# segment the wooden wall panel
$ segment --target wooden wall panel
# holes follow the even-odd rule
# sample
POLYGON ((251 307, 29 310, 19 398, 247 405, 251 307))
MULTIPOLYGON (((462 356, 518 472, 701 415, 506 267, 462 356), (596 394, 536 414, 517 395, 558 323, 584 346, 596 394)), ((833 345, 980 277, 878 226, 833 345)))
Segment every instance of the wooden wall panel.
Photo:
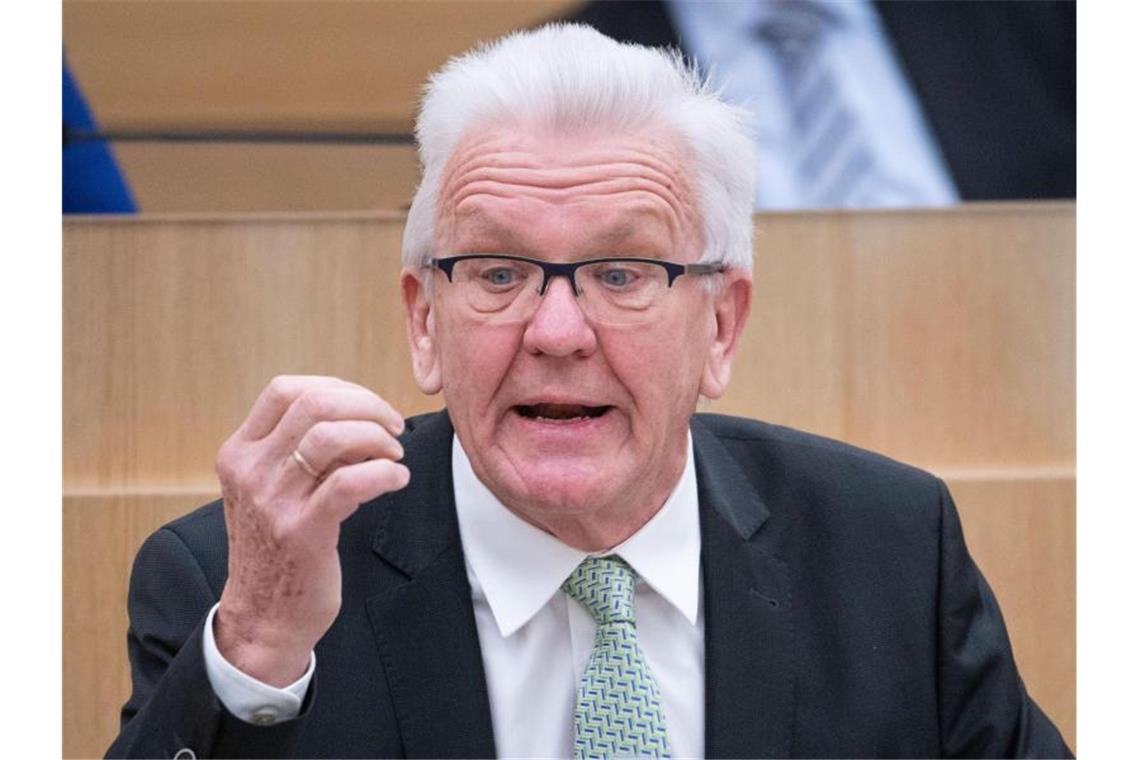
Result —
POLYGON ((335 374, 379 390, 406 415, 438 407, 439 403, 420 394, 412 382, 397 285, 401 219, 380 216, 366 219, 316 218, 211 219, 164 221, 141 219, 66 223, 64 252, 65 388, 64 417, 64 477, 67 487, 100 488, 160 484, 194 487, 213 480, 213 457, 220 443, 239 425, 259 391, 275 373, 335 374))
POLYGON ((419 92, 427 74, 453 55, 508 32, 559 16, 575 3, 564 0, 437 0, 430 2, 335 0, 237 0, 169 0, 162 2, 136 2, 132 0, 65 0, 63 7, 64 47, 74 72, 104 128, 232 128, 410 130, 419 92))
POLYGON ((712 409, 756 416, 836 437, 926 467, 960 468, 1071 465, 1075 458, 1075 231, 1071 203, 976 205, 941 211, 756 215, 755 303, 728 393, 712 409))
POLYGON ((141 143, 120 143, 113 148, 142 213, 197 212, 284 211, 311 212, 350 210, 358 211, 407 209, 419 181, 419 169, 413 146, 276 145, 141 143))
POLYGON ((971 213, 968 223, 932 211, 912 212, 912 225, 866 224, 852 228, 853 279, 850 287, 853 304, 848 325, 851 386, 848 438, 932 466, 974 467, 1070 465, 1075 459, 1075 217, 1038 206, 1015 207, 996 205, 971 213))
MULTIPOLYGON (((104 130, 228 130, 410 132, 424 81, 450 57, 508 32, 565 15, 577 2, 566 0, 434 0, 428 3, 405 0, 166 0, 64 0, 63 11, 64 46, 71 68, 104 130)), ((112 147, 142 212, 375 210, 404 208, 419 178, 412 146, 380 147, 287 144, 120 142, 112 147)))
POLYGON ((144 539, 160 525, 217 497, 209 492, 192 492, 125 494, 94 494, 65 496, 63 507, 63 716, 63 757, 102 757, 118 731, 119 711, 130 694, 130 676, 126 650, 128 621, 126 605, 128 579, 133 558, 144 539))

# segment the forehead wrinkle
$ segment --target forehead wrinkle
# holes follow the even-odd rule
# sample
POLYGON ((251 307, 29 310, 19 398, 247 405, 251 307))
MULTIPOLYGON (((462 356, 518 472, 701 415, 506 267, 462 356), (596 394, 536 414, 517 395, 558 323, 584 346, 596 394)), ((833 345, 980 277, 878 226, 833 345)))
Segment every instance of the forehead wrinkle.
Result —
MULTIPOLYGON (((623 247, 632 240, 632 247, 639 248, 638 255, 658 256, 661 252, 684 244, 686 232, 683 213, 675 197, 624 187, 616 192, 576 195, 567 203, 561 202, 570 190, 560 190, 526 194, 527 201, 557 206, 569 207, 603 198, 617 199, 623 196, 635 196, 619 218, 597 219, 591 223, 589 248, 599 249, 623 247)), ((495 192, 494 188, 473 189, 455 202, 451 219, 451 243, 470 252, 515 252, 537 250, 536 245, 529 235, 530 227, 525 220, 516 226, 510 219, 519 213, 508 207, 505 213, 498 211, 494 204, 495 199, 515 200, 520 196, 512 192, 495 192)), ((614 255, 621 252, 610 250, 605 255, 614 255)))
POLYGON ((455 196, 451 199, 452 206, 458 214, 471 200, 486 197, 510 200, 518 198, 554 205, 577 205, 601 199, 617 200, 629 195, 642 202, 638 206, 647 206, 664 202, 679 218, 682 214, 681 201, 671 193, 661 191, 660 185, 635 178, 606 178, 567 187, 547 188, 488 180, 473 181, 456 190, 455 196))
MULTIPOLYGON (((553 204, 595 201, 637 192, 645 196, 636 211, 659 216, 669 228, 676 244, 688 239, 700 246, 704 228, 689 178, 680 170, 693 164, 683 159, 684 145, 633 134, 628 141, 616 143, 602 134, 603 145, 570 142, 565 155, 556 152, 553 162, 548 151, 538 158, 532 135, 515 133, 482 133, 462 140, 447 163, 440 194, 440 211, 451 209, 453 225, 461 216, 466 224, 487 216, 469 207, 481 198, 522 199, 553 204)), ((517 231, 495 222, 497 240, 518 243, 526 230, 517 231)), ((486 224, 479 224, 475 237, 488 230, 486 224)), ((619 238, 602 231, 599 236, 619 238)))
POLYGON ((478 205, 481 198, 500 198, 506 200, 521 198, 553 205, 575 205, 602 200, 616 200, 633 195, 635 203, 630 210, 639 216, 646 215, 658 218, 679 235, 683 232, 686 220, 691 220, 692 211, 670 186, 663 185, 654 178, 639 176, 613 176, 607 173, 575 184, 555 183, 551 186, 519 182, 520 177, 512 176, 505 177, 492 173, 473 176, 449 189, 448 204, 459 218, 469 219, 472 204, 478 205))
POLYGON ((491 160, 474 159, 458 167, 446 181, 441 195, 445 202, 457 206, 469 195, 479 193, 508 195, 513 185, 519 194, 528 194, 556 201, 560 192, 565 195, 586 190, 586 195, 603 195, 617 191, 636 188, 659 195, 673 206, 678 206, 685 193, 673 177, 652 166, 629 161, 613 161, 605 163, 590 162, 579 165, 551 168, 535 166, 532 162, 513 164, 500 160, 504 154, 499 154, 491 160))
POLYGON ((612 143, 591 149, 589 145, 574 150, 561 163, 552 165, 547 161, 536 161, 525 136, 484 134, 463 139, 448 162, 440 195, 441 200, 447 200, 463 182, 484 178, 508 180, 514 177, 538 186, 549 187, 571 186, 584 183, 583 177, 608 170, 654 180, 669 192, 679 196, 687 195, 689 188, 677 167, 683 163, 676 147, 653 140, 649 143, 654 150, 643 147, 644 140, 634 136, 630 143, 614 147, 612 143))
MULTIPOLYGON (((560 156, 563 166, 573 166, 608 160, 613 155, 633 154, 643 158, 646 163, 653 164, 664 173, 674 175, 676 166, 684 165, 682 145, 673 139, 650 139, 650 134, 628 133, 623 135, 583 134, 578 141, 571 135, 561 136, 573 145, 573 152, 560 156)), ((462 164, 481 157, 492 163, 499 161, 501 156, 511 157, 532 156, 535 143, 542 143, 541 135, 510 131, 505 132, 479 132, 460 139, 446 164, 462 164)), ((533 161, 523 161, 526 166, 546 165, 533 161)), ((551 137, 557 139, 558 135, 552 132, 551 137)))
POLYGON ((559 156, 559 163, 552 165, 548 162, 534 161, 532 142, 526 136, 512 135, 498 135, 479 140, 466 140, 454 153, 449 163, 453 165, 453 171, 467 164, 482 162, 490 166, 561 167, 573 167, 629 161, 630 156, 670 178, 671 182, 678 182, 678 166, 687 165, 678 147, 661 141, 644 139, 636 135, 630 135, 629 139, 620 143, 607 139, 602 145, 593 145, 589 141, 575 145, 572 150, 559 156))
MULTIPOLYGON (((458 209, 457 219, 463 221, 464 229, 463 238, 467 241, 465 247, 470 248, 470 252, 500 252, 504 245, 513 250, 527 250, 531 247, 514 226, 500 221, 481 204, 475 202, 458 209), (476 245, 487 241, 491 245, 476 245)), ((647 235, 645 226, 627 217, 616 221, 599 223, 592 236, 591 246, 597 248, 613 248, 639 235, 647 235)), ((639 214, 643 209, 651 214, 656 212, 644 206, 636 210, 639 214)))

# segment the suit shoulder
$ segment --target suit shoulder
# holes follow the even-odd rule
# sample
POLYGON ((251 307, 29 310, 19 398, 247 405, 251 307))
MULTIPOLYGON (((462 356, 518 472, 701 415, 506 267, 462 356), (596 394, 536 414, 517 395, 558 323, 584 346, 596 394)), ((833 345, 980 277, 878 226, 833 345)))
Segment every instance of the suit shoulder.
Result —
POLYGON ((133 566, 132 577, 150 576, 161 577, 182 572, 179 568, 197 568, 215 593, 219 593, 225 579, 228 557, 228 548, 222 501, 218 499, 187 514, 166 523, 151 533, 138 550, 133 566))
POLYGON ((936 537, 941 520, 945 491, 941 480, 926 471, 840 441, 760 421, 720 415, 702 414, 694 417, 694 443, 700 457, 702 443, 707 454, 730 458, 736 469, 775 518, 777 525, 794 526, 813 541, 820 536, 842 536, 841 541, 895 547, 914 542, 916 536, 936 537))
POLYGON ((224 541, 225 531, 223 504, 222 499, 217 499, 167 523, 160 527, 158 531, 167 530, 173 532, 189 545, 195 544, 203 540, 215 541, 220 534, 224 541))
POLYGON ((776 463, 788 474, 816 473, 821 477, 845 475, 857 475, 859 479, 882 479, 912 484, 925 488, 936 487, 939 480, 929 472, 883 455, 835 439, 749 418, 717 414, 697 414, 693 419, 712 434, 738 459, 776 463))

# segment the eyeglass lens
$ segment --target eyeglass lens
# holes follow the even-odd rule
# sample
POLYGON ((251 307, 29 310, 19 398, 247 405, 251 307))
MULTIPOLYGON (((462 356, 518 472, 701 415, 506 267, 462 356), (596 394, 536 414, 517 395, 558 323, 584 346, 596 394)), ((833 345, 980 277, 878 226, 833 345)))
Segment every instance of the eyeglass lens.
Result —
MULTIPOLYGON (((600 321, 615 323, 637 322, 646 319, 655 304, 668 288, 668 274, 664 267, 651 263, 619 260, 593 263, 577 268, 573 283, 580 306, 587 315, 600 321)), ((489 319, 504 319, 525 318, 537 305, 543 286, 543 269, 532 262, 490 258, 470 258, 456 262, 450 279, 473 311, 489 319)), ((545 285, 548 290, 557 278, 553 276, 545 285)))

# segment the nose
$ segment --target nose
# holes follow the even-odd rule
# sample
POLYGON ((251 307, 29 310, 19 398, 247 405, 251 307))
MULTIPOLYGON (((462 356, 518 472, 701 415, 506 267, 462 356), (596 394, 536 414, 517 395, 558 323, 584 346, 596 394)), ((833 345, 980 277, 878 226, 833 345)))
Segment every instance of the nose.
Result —
POLYGON ((523 336, 523 347, 531 353, 563 357, 575 355, 588 356, 597 349, 597 338, 593 328, 585 317, 568 279, 564 277, 555 277, 549 282, 545 293, 539 300, 536 310, 529 321, 523 336))

